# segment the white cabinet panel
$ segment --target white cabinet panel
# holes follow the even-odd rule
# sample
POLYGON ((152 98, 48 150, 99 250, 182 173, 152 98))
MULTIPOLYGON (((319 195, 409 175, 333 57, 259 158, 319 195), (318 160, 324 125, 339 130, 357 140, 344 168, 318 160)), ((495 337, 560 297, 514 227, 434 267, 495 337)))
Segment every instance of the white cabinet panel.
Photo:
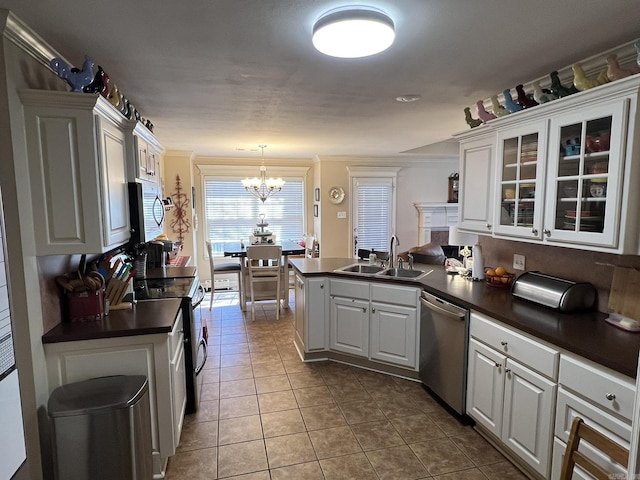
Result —
POLYGON ((415 308, 384 304, 376 302, 371 302, 371 358, 377 360, 409 367, 416 367, 416 347, 417 309, 415 308))
POLYGON ((331 298, 331 349, 364 357, 368 357, 369 351, 369 302, 361 300, 351 299, 339 297, 331 298))

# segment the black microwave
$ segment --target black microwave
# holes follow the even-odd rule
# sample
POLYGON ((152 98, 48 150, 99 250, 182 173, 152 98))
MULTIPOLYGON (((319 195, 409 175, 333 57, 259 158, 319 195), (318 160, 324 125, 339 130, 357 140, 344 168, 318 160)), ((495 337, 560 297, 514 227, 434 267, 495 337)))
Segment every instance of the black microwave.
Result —
POLYGON ((145 243, 150 241, 164 233, 164 228, 165 212, 161 189, 158 185, 144 182, 128 182, 128 188, 130 207, 131 239, 134 243, 145 243))

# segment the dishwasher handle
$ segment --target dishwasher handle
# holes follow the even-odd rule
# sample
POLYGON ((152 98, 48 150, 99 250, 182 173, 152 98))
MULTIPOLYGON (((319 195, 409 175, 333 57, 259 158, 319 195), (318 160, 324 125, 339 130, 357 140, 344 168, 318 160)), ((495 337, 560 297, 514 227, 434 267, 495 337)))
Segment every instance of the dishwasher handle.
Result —
POLYGON ((440 299, 432 295, 423 292, 422 296, 420 297, 420 301, 423 306, 433 311, 451 318, 462 320, 467 316, 467 311, 450 303, 440 299))

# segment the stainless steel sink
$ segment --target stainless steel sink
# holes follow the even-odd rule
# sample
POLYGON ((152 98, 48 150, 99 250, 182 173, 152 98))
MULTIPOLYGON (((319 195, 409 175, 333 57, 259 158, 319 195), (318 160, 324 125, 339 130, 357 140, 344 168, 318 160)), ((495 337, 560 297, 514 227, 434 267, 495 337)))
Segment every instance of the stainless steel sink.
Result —
POLYGON ((384 268, 376 265, 355 264, 335 270, 337 272, 352 273, 371 274, 375 274, 382 271, 384 268))
POLYGON ((382 276, 386 276, 400 278, 419 278, 428 274, 434 270, 426 271, 414 269, 407 269, 391 268, 378 273, 378 275, 382 276))

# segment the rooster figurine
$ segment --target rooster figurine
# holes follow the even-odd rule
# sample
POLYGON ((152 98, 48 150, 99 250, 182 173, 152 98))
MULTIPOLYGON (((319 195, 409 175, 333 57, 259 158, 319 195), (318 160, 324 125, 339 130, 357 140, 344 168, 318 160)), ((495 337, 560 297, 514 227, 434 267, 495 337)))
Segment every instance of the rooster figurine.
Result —
POLYGON ((477 104, 477 112, 480 119, 483 123, 487 123, 490 120, 497 118, 494 114, 490 112, 485 109, 484 104, 482 100, 478 100, 476 106, 477 104))
POLYGON ((478 119, 474 119, 471 114, 469 106, 464 109, 466 123, 471 127, 469 128, 474 128, 479 126, 483 123, 482 120, 478 119))
POLYGON ((572 67, 574 74, 574 79, 573 84, 579 91, 583 91, 609 82, 609 79, 607 74, 607 70, 603 70, 596 79, 591 79, 587 78, 583 69, 580 63, 575 63, 572 67))
POLYGON ((527 95, 522 84, 516 85, 518 104, 524 109, 534 107, 540 104, 532 98, 527 95))
POLYGON ((551 92, 547 89, 542 89, 538 82, 533 82, 532 85, 534 89, 534 99, 540 104, 546 103, 556 99, 551 92))
POLYGON ((121 95, 118 88, 116 84, 114 83, 107 97, 107 100, 115 107, 119 109, 121 108, 121 95))
POLYGON ((497 117, 500 117, 508 115, 510 113, 504 106, 500 104, 498 100, 497 95, 493 95, 492 97, 491 95, 492 110, 493 114, 497 117))
POLYGON ((106 98, 106 92, 108 88, 108 77, 100 65, 98 69, 92 82, 83 88, 83 92, 88 93, 98 93, 106 98), (106 77, 106 82, 104 81, 106 77))
POLYGON ((620 68, 617 57, 618 56, 614 53, 607 57, 607 65, 608 63, 607 74, 609 80, 613 81, 628 77, 633 73, 631 71, 620 68))
POLYGON ((83 88, 90 84, 94 78, 93 69, 94 62, 92 58, 86 55, 82 70, 75 68, 69 66, 65 61, 58 57, 54 58, 50 61, 50 67, 59 77, 67 81, 74 92, 83 92, 83 88))
POLYGON ((514 113, 519 111, 523 109, 522 108, 519 104, 514 101, 511 95, 510 90, 511 89, 504 89, 503 93, 505 100, 505 106, 507 110, 511 113, 514 113))
POLYGON ((552 92, 557 98, 561 98, 572 94, 578 91, 572 84, 571 88, 564 87, 561 82, 557 71, 550 72, 551 84, 550 88, 552 92))

